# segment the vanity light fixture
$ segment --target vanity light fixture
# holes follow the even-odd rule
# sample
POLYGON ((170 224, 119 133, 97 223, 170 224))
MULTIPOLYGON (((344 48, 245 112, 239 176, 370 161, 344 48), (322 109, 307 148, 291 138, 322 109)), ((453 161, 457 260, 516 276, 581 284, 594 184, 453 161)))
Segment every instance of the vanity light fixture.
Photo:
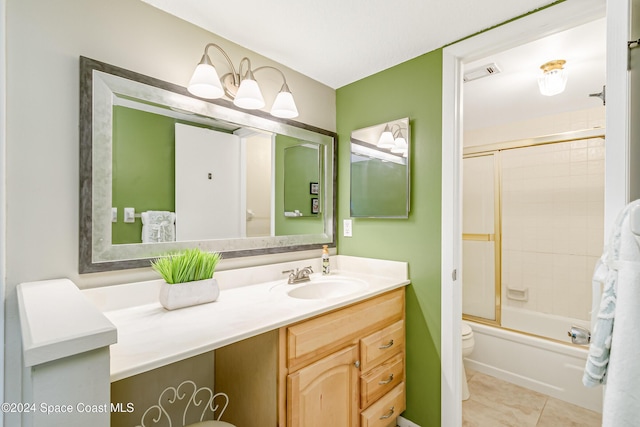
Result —
POLYGON ((566 63, 566 61, 561 59, 547 62, 540 67, 543 73, 538 79, 539 90, 542 95, 551 96, 558 94, 564 91, 567 80, 567 75, 566 71, 563 67, 566 63))
POLYGON ((252 70, 250 59, 246 57, 242 58, 239 65, 239 72, 237 72, 228 54, 217 44, 210 43, 205 46, 203 55, 192 76, 187 88, 189 92, 196 96, 207 99, 216 99, 225 96, 233 100, 234 105, 244 109, 259 109, 265 106, 265 102, 258 84, 253 73, 266 69, 272 69, 279 73, 283 80, 283 84, 273 104, 270 112, 273 116, 283 118, 294 118, 298 116, 298 111, 284 74, 281 70, 272 66, 262 66, 252 70), (218 49, 226 60, 231 71, 220 78, 206 51, 211 47, 218 49), (247 66, 246 72, 242 66, 247 66))

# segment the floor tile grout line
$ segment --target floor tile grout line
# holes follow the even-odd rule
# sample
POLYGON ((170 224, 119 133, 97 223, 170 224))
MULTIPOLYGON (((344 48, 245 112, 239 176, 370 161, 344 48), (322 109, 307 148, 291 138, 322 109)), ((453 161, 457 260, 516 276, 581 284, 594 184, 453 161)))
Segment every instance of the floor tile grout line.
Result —
POLYGON ((546 407, 549 400, 549 398, 547 397, 545 397, 544 402, 544 404, 541 409, 539 413, 538 419, 536 422, 536 427, 539 425, 542 419, 542 415, 546 407))

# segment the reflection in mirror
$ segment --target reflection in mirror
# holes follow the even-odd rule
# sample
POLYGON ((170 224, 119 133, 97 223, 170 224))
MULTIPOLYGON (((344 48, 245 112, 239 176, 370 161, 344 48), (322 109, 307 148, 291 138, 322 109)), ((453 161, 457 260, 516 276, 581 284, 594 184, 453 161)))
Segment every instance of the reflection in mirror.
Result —
POLYGON ((410 128, 409 117, 366 128, 351 132, 351 197, 350 208, 352 217, 403 218, 407 218, 409 213, 410 187, 410 128))
POLYGON ((298 234, 312 230, 316 233, 322 231, 322 213, 318 208, 314 209, 313 203, 319 199, 319 184, 321 175, 319 149, 318 144, 308 143, 301 143, 290 138, 283 137, 278 140, 284 148, 284 215, 276 219, 276 227, 277 233, 288 234, 298 234))
POLYGON ((81 57, 81 211, 80 272, 100 271, 148 266, 151 258, 194 246, 223 253, 226 258, 318 248, 325 244, 334 245, 334 154, 335 134, 298 123, 271 118, 261 112, 249 114, 222 100, 207 102, 194 97, 182 87, 81 57), (314 181, 324 194, 316 196, 318 214, 312 214, 308 181, 306 185, 307 204, 302 211, 307 214, 303 221, 292 226, 286 213, 287 174, 294 179, 314 181), (310 150, 313 154, 303 161, 292 154, 293 169, 288 173, 287 151, 310 150), (313 174, 296 177, 295 167, 300 164, 313 174))

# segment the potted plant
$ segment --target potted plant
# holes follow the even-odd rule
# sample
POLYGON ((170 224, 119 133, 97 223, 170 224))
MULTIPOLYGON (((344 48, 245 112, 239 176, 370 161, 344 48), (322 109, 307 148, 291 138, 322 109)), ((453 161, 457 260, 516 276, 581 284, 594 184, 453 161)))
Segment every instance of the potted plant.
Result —
POLYGON ((216 252, 205 252, 198 249, 190 249, 183 252, 154 260, 151 267, 160 274, 164 280, 161 286, 159 298, 161 304, 169 310, 216 301, 219 294, 219 286, 213 276, 217 264, 222 256, 216 252))

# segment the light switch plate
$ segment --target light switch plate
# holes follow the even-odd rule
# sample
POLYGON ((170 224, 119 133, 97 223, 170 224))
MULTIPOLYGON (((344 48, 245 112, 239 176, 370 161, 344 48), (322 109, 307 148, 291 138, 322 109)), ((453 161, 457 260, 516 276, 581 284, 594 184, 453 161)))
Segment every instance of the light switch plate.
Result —
POLYGON ((344 220, 343 221, 343 235, 346 237, 352 237, 352 220, 350 219, 346 219, 344 220))
POLYGON ((116 207, 112 207, 112 222, 115 223, 117 222, 117 214, 118 208, 116 207))

